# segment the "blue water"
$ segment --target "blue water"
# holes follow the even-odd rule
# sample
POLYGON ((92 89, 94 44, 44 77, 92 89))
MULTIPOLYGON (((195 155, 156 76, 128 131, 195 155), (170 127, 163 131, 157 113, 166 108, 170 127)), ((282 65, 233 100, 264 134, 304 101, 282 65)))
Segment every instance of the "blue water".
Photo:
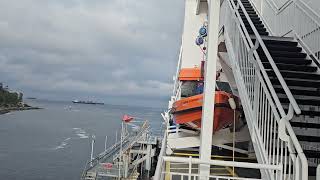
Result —
POLYGON ((104 144, 105 136, 108 135, 108 144, 111 145, 115 140, 115 134, 121 125, 121 118, 124 113, 149 120, 154 131, 160 127, 162 120, 160 114, 162 109, 157 109, 137 107, 108 105, 94 105, 74 104, 66 102, 52 102, 48 101, 32 100, 29 104, 46 108, 41 110, 34 110, 18 112, 13 112, 0 116, 0 179, 8 179, 12 180, 16 179, 33 180, 65 180, 78 180, 86 162, 89 160, 90 150, 90 138, 93 134, 96 136, 95 155, 104 150, 104 144), (71 110, 67 107, 71 106, 71 110))

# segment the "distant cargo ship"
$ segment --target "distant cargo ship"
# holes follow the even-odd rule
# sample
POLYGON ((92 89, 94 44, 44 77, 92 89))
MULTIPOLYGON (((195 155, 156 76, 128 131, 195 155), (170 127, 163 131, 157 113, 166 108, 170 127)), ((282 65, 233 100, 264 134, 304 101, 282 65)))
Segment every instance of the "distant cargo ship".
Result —
POLYGON ((25 99, 29 99, 34 100, 38 98, 33 97, 28 97, 25 99))
POLYGON ((102 102, 86 101, 74 100, 71 102, 81 104, 93 104, 104 105, 104 103, 102 102))

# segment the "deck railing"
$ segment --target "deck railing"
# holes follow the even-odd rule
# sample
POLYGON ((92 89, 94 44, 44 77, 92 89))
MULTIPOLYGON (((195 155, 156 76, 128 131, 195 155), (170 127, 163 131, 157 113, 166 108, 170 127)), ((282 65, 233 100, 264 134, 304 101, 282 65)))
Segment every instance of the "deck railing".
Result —
POLYGON ((189 158, 177 157, 168 156, 164 156, 161 160, 166 165, 164 170, 162 172, 162 177, 166 177, 166 179, 182 179, 195 180, 203 177, 199 175, 198 170, 199 172, 199 165, 202 164, 208 165, 215 168, 220 167, 226 167, 230 168, 229 174, 218 174, 214 175, 212 174, 205 178, 216 180, 260 180, 260 178, 252 177, 237 177, 233 172, 231 168, 235 168, 239 169, 244 168, 248 170, 261 170, 261 169, 273 172, 278 175, 274 180, 280 180, 283 169, 282 165, 273 165, 253 163, 240 162, 228 161, 214 160, 204 161, 197 158, 193 158, 190 156, 189 158), (178 165, 180 167, 175 169, 174 165, 178 165))

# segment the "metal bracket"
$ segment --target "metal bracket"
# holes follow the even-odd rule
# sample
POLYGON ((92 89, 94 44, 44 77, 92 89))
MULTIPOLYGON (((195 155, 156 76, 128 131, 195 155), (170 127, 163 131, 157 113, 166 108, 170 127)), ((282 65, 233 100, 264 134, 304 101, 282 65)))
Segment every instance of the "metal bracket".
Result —
POLYGON ((248 55, 247 57, 249 61, 253 64, 254 64, 255 68, 258 69, 258 66, 257 61, 253 60, 253 55, 254 51, 258 49, 260 44, 259 45, 259 41, 257 39, 255 42, 255 45, 249 50, 248 55))
POLYGON ((285 129, 286 131, 286 123, 291 119, 292 119, 294 114, 292 105, 290 104, 289 106, 289 110, 287 114, 287 115, 280 119, 279 126, 278 130, 279 136, 280 139, 286 142, 289 142, 289 137, 286 132, 285 129))

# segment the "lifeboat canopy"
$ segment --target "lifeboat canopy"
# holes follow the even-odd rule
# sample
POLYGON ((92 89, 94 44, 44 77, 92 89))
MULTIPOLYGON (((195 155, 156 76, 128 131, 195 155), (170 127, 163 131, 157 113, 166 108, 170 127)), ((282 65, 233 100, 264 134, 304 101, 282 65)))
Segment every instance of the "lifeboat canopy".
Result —
POLYGON ((201 74, 201 69, 197 67, 193 67, 195 68, 182 68, 180 71, 179 76, 179 80, 182 81, 203 81, 203 78, 201 74))

